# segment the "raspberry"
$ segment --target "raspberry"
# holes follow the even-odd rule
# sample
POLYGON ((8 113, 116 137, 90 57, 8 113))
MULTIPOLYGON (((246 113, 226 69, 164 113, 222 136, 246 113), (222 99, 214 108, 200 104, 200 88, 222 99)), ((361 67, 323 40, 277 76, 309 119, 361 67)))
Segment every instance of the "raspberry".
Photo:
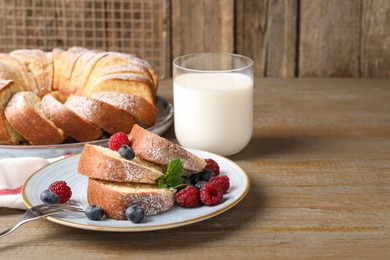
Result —
POLYGON ((125 133, 121 132, 119 132, 111 136, 108 142, 108 148, 112 149, 110 150, 118 151, 119 148, 123 145, 129 145, 130 143, 128 137, 125 133))
POLYGON ((221 189, 218 186, 213 183, 210 183, 210 182, 203 185, 200 190, 200 199, 202 203, 208 206, 210 206, 218 204, 222 201, 223 197, 223 193, 221 189))
POLYGON ((226 193, 230 186, 230 180, 228 176, 224 175, 222 176, 218 176, 212 177, 209 181, 209 182, 214 184, 221 188, 221 189, 224 195, 226 193))
POLYGON ((68 201, 70 198, 72 194, 71 188, 69 187, 65 181, 56 181, 49 186, 48 190, 52 191, 53 193, 57 194, 60 199, 59 203, 64 203, 68 201))
POLYGON ((176 195, 176 202, 181 206, 187 208, 194 208, 198 206, 199 204, 199 191, 193 186, 187 186, 187 187, 179 191, 176 195))
POLYGON ((218 176, 220 172, 220 169, 218 163, 212 159, 205 159, 206 163, 205 169, 209 169, 213 171, 216 177, 217 176, 218 176))

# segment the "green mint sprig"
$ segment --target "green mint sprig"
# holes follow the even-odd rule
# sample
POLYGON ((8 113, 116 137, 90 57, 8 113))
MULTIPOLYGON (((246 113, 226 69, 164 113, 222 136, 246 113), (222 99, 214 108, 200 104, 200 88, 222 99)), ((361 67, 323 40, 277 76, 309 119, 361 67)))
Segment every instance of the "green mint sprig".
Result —
POLYGON ((187 184, 183 184, 183 179, 181 175, 183 171, 183 165, 181 160, 180 159, 176 159, 169 162, 166 173, 158 179, 158 184, 159 188, 172 188, 176 189, 181 188, 187 186, 187 184))

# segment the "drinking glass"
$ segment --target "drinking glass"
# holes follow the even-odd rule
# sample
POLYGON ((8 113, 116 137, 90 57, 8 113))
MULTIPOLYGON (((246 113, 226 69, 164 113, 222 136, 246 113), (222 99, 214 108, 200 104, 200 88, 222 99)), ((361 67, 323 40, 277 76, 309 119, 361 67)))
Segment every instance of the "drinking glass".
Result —
POLYGON ((231 155, 239 152, 248 144, 252 136, 253 122, 253 62, 250 58, 240 55, 228 53, 199 53, 177 57, 173 62, 174 124, 175 132, 178 142, 185 147, 203 150, 223 155, 231 155))

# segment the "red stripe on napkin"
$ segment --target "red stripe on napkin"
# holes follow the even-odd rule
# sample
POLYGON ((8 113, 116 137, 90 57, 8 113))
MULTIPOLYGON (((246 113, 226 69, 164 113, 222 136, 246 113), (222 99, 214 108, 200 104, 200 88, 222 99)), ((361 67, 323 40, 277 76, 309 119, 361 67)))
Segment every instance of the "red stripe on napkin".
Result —
POLYGON ((3 188, 5 189, 0 189, 0 195, 14 195, 19 194, 21 193, 22 185, 17 188, 13 189, 3 188))

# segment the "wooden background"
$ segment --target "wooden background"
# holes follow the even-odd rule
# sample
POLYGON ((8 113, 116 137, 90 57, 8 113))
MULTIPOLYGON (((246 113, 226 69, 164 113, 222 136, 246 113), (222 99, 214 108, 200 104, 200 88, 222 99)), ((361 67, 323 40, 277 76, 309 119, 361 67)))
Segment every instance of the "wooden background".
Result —
POLYGON ((135 53, 150 61, 162 77, 170 78, 171 72, 171 63, 173 58, 186 53, 214 51, 233 52, 251 57, 255 63, 255 76, 260 77, 325 77, 390 78, 390 0, 152 0, 148 1, 134 0, 0 0, 0 51, 6 52, 16 48, 38 48, 49 49, 55 47, 69 47, 74 45, 135 53))
POLYGON ((228 0, 215 1, 211 0, 172 0, 172 47, 173 57, 185 53, 203 51, 219 51, 234 52, 250 56, 255 62, 255 74, 260 77, 338 77, 373 78, 390 77, 390 0, 228 0))

